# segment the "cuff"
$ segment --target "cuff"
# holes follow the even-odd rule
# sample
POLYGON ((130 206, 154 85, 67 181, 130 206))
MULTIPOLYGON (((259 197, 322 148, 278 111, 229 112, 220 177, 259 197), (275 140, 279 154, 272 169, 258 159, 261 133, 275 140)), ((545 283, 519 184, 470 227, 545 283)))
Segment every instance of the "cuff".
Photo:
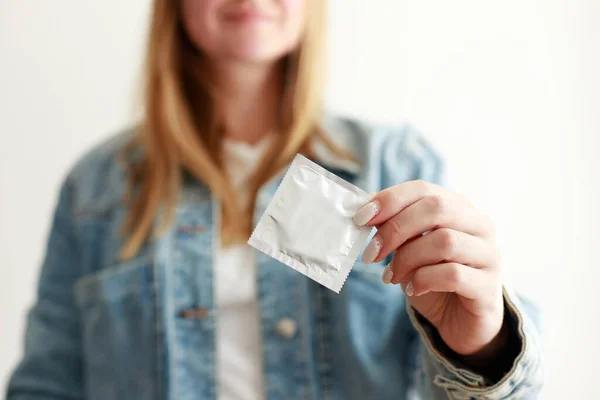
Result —
POLYGON ((515 343, 512 362, 508 360, 509 370, 502 377, 494 379, 474 372, 466 367, 460 362, 459 358, 444 350, 445 345, 436 340, 437 330, 425 320, 407 303, 407 311, 412 323, 421 336, 424 349, 422 356, 422 371, 423 379, 433 385, 431 391, 444 391, 450 399, 506 399, 533 394, 541 388, 543 377, 541 354, 537 332, 529 317, 523 313, 517 297, 505 288, 503 292, 505 307, 505 318, 509 318, 508 325, 515 343))

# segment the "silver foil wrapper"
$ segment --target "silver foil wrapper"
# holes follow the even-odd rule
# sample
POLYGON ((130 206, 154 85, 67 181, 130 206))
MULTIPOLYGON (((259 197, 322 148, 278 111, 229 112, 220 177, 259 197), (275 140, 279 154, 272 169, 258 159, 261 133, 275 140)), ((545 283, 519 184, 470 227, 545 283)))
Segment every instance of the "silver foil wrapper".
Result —
POLYGON ((326 170, 303 156, 297 155, 294 159, 275 194, 258 223, 248 242, 252 246, 334 291, 339 293, 349 273, 371 232, 372 227, 359 227, 354 224, 352 218, 358 209, 370 200, 369 194, 326 170))

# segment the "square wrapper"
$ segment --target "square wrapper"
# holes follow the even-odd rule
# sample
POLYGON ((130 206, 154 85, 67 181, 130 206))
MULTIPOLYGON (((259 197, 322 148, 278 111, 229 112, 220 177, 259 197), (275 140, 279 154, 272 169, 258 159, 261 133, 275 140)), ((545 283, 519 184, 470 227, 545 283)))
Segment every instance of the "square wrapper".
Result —
POLYGON ((269 205, 259 221, 248 242, 252 246, 334 291, 339 293, 347 277, 372 229, 371 227, 357 227, 351 219, 361 206, 368 202, 371 196, 366 192, 333 174, 301 155, 297 155, 294 159, 269 205))

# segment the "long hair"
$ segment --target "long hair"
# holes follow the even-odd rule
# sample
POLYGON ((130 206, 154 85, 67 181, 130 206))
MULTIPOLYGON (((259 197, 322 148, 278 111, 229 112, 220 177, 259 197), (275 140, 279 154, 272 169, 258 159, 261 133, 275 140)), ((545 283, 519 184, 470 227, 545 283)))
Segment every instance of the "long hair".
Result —
POLYGON ((297 48, 284 58, 285 79, 280 112, 282 134, 276 137, 250 181, 250 200, 246 205, 241 204, 220 162, 222 140, 221 123, 216 105, 216 94, 202 68, 202 54, 189 40, 183 28, 180 16, 179 2, 171 0, 154 0, 146 58, 143 119, 129 148, 141 149, 139 158, 130 167, 128 194, 128 215, 122 229, 127 238, 121 254, 126 259, 134 256, 147 238, 153 233, 158 233, 171 221, 182 183, 182 172, 186 171, 208 187, 221 205, 221 223, 222 243, 227 244, 246 240, 251 232, 253 210, 259 188, 290 161, 297 152, 310 153, 310 141, 319 136, 329 148, 333 145, 323 134, 318 127, 321 109, 326 2, 322 0, 307 0, 304 33, 297 48), (156 218, 160 213, 160 223, 155 225, 156 218))

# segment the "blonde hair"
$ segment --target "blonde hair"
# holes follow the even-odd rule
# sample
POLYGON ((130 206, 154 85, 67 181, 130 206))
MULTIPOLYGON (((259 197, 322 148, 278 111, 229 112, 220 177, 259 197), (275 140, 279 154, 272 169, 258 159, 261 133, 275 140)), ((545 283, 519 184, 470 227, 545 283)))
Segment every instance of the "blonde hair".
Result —
POLYGON ((126 259, 134 256, 153 230, 155 217, 161 212, 161 220, 157 232, 165 227, 172 219, 176 201, 182 185, 182 171, 185 170, 208 187, 221 204, 222 215, 221 222, 222 242, 226 244, 247 240, 252 228, 252 216, 258 189, 278 171, 288 163, 297 152, 310 153, 310 139, 318 136, 333 150, 333 145, 321 132, 318 125, 320 119, 325 20, 325 0, 307 0, 305 30, 297 49, 285 58, 286 78, 281 113, 281 126, 283 134, 277 136, 251 180, 250 202, 245 206, 240 204, 220 162, 222 140, 215 102, 215 94, 202 71, 202 56, 189 40, 182 27, 178 2, 170 0, 154 0, 145 68, 144 117, 128 150, 142 149, 140 158, 130 166, 128 197, 128 216, 122 229, 127 237, 121 256, 126 259))

